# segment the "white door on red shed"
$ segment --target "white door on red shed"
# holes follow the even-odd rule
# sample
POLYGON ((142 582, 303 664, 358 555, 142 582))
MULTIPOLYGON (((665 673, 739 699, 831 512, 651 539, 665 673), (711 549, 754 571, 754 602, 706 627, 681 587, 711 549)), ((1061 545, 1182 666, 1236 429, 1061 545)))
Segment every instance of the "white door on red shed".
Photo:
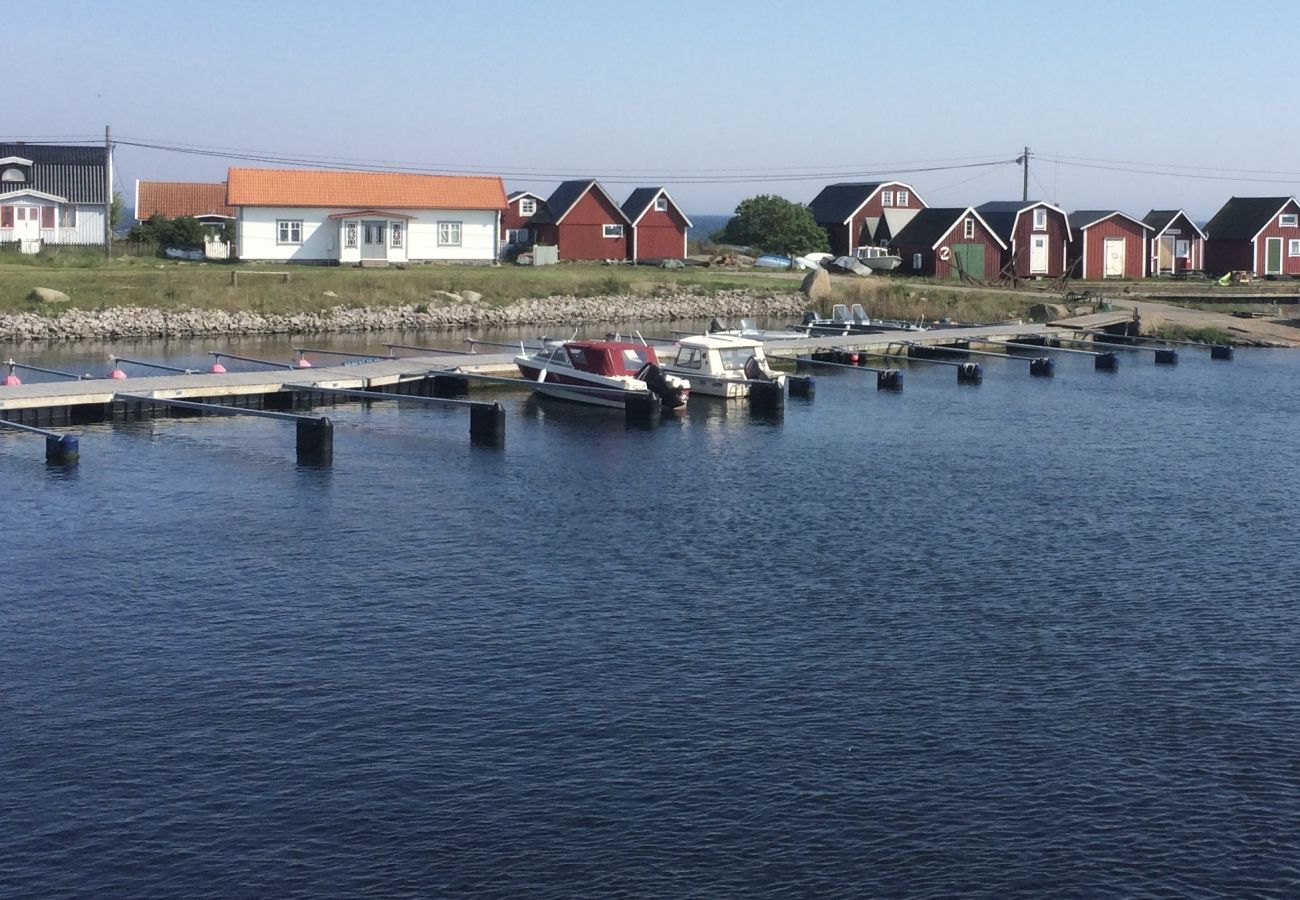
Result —
POLYGON ((1126 243, 1123 238, 1105 238, 1104 243, 1104 277, 1109 278, 1123 277, 1125 273, 1125 261, 1126 243))
POLYGON ((1031 239, 1030 254, 1030 273, 1044 273, 1048 271, 1048 235, 1032 235, 1031 239))

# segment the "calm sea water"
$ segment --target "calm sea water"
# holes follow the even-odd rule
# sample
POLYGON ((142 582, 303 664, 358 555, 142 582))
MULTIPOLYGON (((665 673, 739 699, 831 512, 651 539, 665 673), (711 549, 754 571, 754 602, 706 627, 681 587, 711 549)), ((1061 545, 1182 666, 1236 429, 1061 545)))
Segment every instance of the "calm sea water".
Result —
MULTIPOLYGON (((0 606, 0 891, 4 896, 1065 896, 1295 896, 1300 893, 1300 607, 1294 580, 1300 486, 1296 478, 1300 354, 1242 350, 1231 363, 1187 351, 1174 369, 1125 353, 1117 375, 1094 374, 1087 358, 1062 358, 1056 379, 1030 379, 1027 362, 988 362, 983 386, 958 388, 951 368, 910 368, 902 393, 881 393, 859 372, 821 373, 814 401, 791 400, 780 422, 702 398, 655 429, 627 428, 620 416, 503 393, 508 430, 503 448, 471 446, 463 413, 409 406, 337 406, 335 464, 328 471, 296 468, 290 427, 261 419, 179 419, 83 428, 80 467, 47 469, 37 438, 0 432, 4 599, 0 606)), ((120 347, 123 355, 203 361, 197 344, 120 347)), ((101 347, 38 353, 45 364, 102 366, 101 347)), ((283 356, 288 340, 243 344, 283 356)))

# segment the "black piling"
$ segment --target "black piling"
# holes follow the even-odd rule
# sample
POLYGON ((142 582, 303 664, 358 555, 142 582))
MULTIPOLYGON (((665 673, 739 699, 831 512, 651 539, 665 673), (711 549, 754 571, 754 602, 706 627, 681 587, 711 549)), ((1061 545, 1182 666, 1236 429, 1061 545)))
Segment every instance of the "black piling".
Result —
POLYGON ((659 397, 647 390, 643 393, 630 393, 625 399, 625 415, 627 423, 642 425, 652 425, 658 422, 662 415, 662 403, 659 397))
POLYGON ((465 396, 469 394, 469 382, 467 378, 453 375, 434 375, 432 379, 432 395, 437 398, 451 398, 465 396))
POLYGON ((883 369, 877 371, 877 386, 878 390, 902 390, 902 372, 897 369, 883 369))
POLYGON ((318 418, 301 418, 296 422, 297 436, 297 453, 298 463, 305 466, 326 467, 332 465, 333 453, 333 423, 327 416, 318 418))
POLYGON ((815 396, 815 378, 812 376, 787 376, 788 387, 790 396, 811 399, 815 396))
POLYGON ((1178 361, 1178 354, 1175 349, 1155 349, 1154 362, 1159 365, 1175 365, 1178 361))
POLYGON ((470 433, 472 442, 483 442, 497 444, 503 442, 505 429, 505 411, 499 402, 475 404, 470 409, 470 433))
POLYGON ((783 411, 785 400, 785 392, 783 387, 778 381, 760 383, 756 382, 750 382, 748 396, 751 409, 771 413, 779 413, 783 411))
POLYGON ((981 365, 977 363, 962 363, 956 367, 958 384, 982 384, 983 370, 981 365))
POLYGON ((1031 360, 1030 365, 1030 373, 1032 376, 1047 377, 1054 376, 1055 362, 1051 357, 1039 357, 1031 360))
POLYGON ((77 463, 79 459, 79 439, 77 435, 69 434, 62 435, 46 435, 46 463, 54 465, 68 465, 77 463))
POLYGON ((1113 372, 1117 371, 1119 363, 1118 354, 1109 351, 1098 354, 1094 359, 1094 363, 1095 371, 1108 372, 1113 372))
POLYGON ((1210 346, 1211 360, 1232 360, 1234 353, 1233 347, 1229 345, 1219 345, 1218 344, 1210 346))

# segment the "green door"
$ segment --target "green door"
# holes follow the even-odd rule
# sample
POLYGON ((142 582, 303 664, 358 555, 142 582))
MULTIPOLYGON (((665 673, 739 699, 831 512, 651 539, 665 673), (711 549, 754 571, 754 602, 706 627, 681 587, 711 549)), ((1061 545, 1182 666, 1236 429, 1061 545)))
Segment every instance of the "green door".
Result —
POLYGON ((1265 274, 1282 274, 1282 239, 1270 237, 1266 239, 1266 267, 1265 274))
POLYGON ((963 272, 970 277, 981 279, 985 278, 985 245, 981 243, 971 244, 953 244, 953 257, 952 278, 960 277, 959 273, 963 272))

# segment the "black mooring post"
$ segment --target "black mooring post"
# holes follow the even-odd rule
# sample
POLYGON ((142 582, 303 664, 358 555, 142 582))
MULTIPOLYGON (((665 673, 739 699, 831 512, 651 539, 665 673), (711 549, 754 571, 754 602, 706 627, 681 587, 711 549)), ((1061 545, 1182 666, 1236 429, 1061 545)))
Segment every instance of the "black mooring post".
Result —
POLYGON ((784 387, 778 382, 750 383, 748 398, 752 409, 772 413, 779 413, 783 411, 785 399, 784 387))
POLYGON ((504 439, 505 423, 505 410, 499 402, 477 404, 470 407, 470 431, 471 439, 476 442, 500 443, 504 439))
POLYGON ((660 420, 662 413, 662 403, 659 397, 647 390, 646 392, 630 393, 625 397, 625 415, 627 423, 645 425, 653 425, 660 420))
POLYGON ((1155 349, 1154 362, 1159 365, 1175 365, 1178 361, 1178 354, 1176 350, 1170 349, 1155 349))
POLYGON ((1045 377, 1054 376, 1055 362, 1051 357, 1039 357, 1031 360, 1030 365, 1030 374, 1034 376, 1045 377))
POLYGON ((54 465, 68 465, 77 463, 79 459, 79 439, 77 435, 67 434, 57 436, 49 434, 46 438, 46 463, 54 465))
POLYGON ((957 378, 958 384, 982 384, 983 370, 981 365, 977 363, 963 363, 957 366, 957 378))
POLYGON ((811 399, 815 396, 815 378, 812 376, 787 376, 787 380, 790 396, 811 399))
POLYGON ((1232 345, 1216 345, 1211 345, 1211 360, 1232 360, 1234 353, 1232 345))
POLYGON ((323 467, 331 466, 333 457, 333 422, 327 417, 318 418, 301 418, 296 422, 297 440, 297 457, 299 465, 323 467))
POLYGON ((902 386, 902 372, 897 369, 883 369, 877 371, 877 386, 878 390, 882 389, 893 390, 901 390, 902 386))
POLYGON ((1094 357, 1094 363, 1095 371, 1108 372, 1113 372, 1117 371, 1119 363, 1118 355, 1112 351, 1100 353, 1094 357))

